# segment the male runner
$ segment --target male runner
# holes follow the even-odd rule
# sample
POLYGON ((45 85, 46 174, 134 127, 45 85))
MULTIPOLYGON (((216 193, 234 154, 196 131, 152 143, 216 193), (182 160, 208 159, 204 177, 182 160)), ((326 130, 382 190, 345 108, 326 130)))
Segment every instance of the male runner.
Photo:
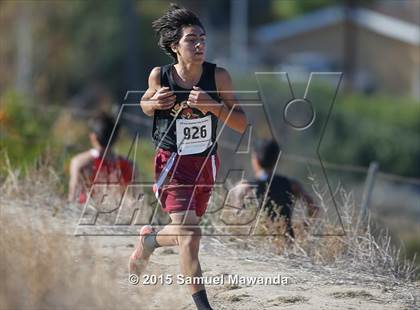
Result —
MULTIPOLYGON (((206 43, 206 32, 198 17, 189 10, 172 5, 170 9, 161 17, 153 22, 153 27, 159 37, 159 47, 174 60, 174 63, 152 69, 149 78, 149 86, 140 103, 144 113, 153 118, 153 139, 157 148, 155 160, 155 175, 156 181, 154 189, 164 211, 168 213, 172 222, 157 233, 152 226, 143 226, 140 231, 139 241, 129 261, 129 273, 138 275, 143 272, 151 254, 157 246, 179 246, 181 272, 188 277, 201 277, 202 273, 198 257, 201 232, 198 224, 206 209, 219 165, 217 153, 216 132, 218 120, 225 122, 231 128, 241 133, 245 132, 247 120, 232 91, 233 87, 229 73, 224 69, 205 61, 206 43)), ((198 309, 211 309, 204 286, 200 284, 190 284, 189 288, 198 309)))

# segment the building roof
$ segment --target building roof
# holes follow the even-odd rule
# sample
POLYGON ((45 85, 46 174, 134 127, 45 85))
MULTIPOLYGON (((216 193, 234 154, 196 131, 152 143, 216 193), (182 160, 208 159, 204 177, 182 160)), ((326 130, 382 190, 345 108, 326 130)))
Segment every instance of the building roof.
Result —
MULTIPOLYGON (((259 27, 255 32, 255 38, 260 43, 268 43, 274 41, 286 39, 298 35, 313 31, 324 27, 333 25, 337 23, 345 21, 346 16, 344 7, 336 7, 334 6, 312 12, 288 21, 277 22, 267 25, 259 27)), ((361 8, 350 10, 349 19, 356 24, 384 36, 410 44, 420 46, 420 30, 417 24, 411 23, 370 10, 361 8)))

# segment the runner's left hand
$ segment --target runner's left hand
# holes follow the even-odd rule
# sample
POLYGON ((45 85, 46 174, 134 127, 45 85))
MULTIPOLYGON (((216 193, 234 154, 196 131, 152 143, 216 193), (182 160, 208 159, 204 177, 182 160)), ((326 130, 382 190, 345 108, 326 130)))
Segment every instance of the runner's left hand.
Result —
POLYGON ((187 104, 191 107, 198 109, 205 114, 208 112, 212 112, 216 109, 218 110, 220 104, 214 100, 204 91, 199 87, 195 86, 194 86, 189 95, 187 102, 187 104))

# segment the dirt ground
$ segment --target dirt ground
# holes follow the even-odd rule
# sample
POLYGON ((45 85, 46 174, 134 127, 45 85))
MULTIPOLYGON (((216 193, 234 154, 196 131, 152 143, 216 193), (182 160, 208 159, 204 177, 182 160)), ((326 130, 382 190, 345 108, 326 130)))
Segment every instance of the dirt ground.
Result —
MULTIPOLYGON (((1 260, 0 309, 195 309, 186 285, 176 282, 179 271, 177 248, 159 248, 154 252, 146 274, 171 278, 176 283, 149 285, 141 284, 133 285, 128 282, 127 262, 137 238, 133 236, 93 236, 75 237, 74 232, 81 210, 51 196, 44 204, 30 199, 1 201, 1 219, 0 256, 1 260)), ((343 263, 327 266, 317 265, 305 260, 279 256, 259 250, 243 241, 225 237, 203 237, 200 250, 201 264, 205 278, 224 277, 225 283, 207 285, 209 299, 214 309, 418 309, 420 294, 420 282, 406 283, 377 275, 361 274, 348 268, 343 263), (256 277, 287 277, 287 285, 236 284, 228 280, 235 275, 251 278, 256 277)))

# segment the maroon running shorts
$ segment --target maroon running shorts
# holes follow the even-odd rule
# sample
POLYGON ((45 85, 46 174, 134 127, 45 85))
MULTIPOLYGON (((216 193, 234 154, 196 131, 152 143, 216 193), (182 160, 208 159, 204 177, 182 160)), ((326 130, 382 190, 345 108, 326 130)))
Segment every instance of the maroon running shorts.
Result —
POLYGON ((168 213, 190 210, 195 210, 197 216, 201 217, 205 213, 220 163, 217 154, 206 156, 179 155, 175 153, 158 148, 155 158, 155 181, 154 190, 156 197, 160 200, 163 210, 168 213))

